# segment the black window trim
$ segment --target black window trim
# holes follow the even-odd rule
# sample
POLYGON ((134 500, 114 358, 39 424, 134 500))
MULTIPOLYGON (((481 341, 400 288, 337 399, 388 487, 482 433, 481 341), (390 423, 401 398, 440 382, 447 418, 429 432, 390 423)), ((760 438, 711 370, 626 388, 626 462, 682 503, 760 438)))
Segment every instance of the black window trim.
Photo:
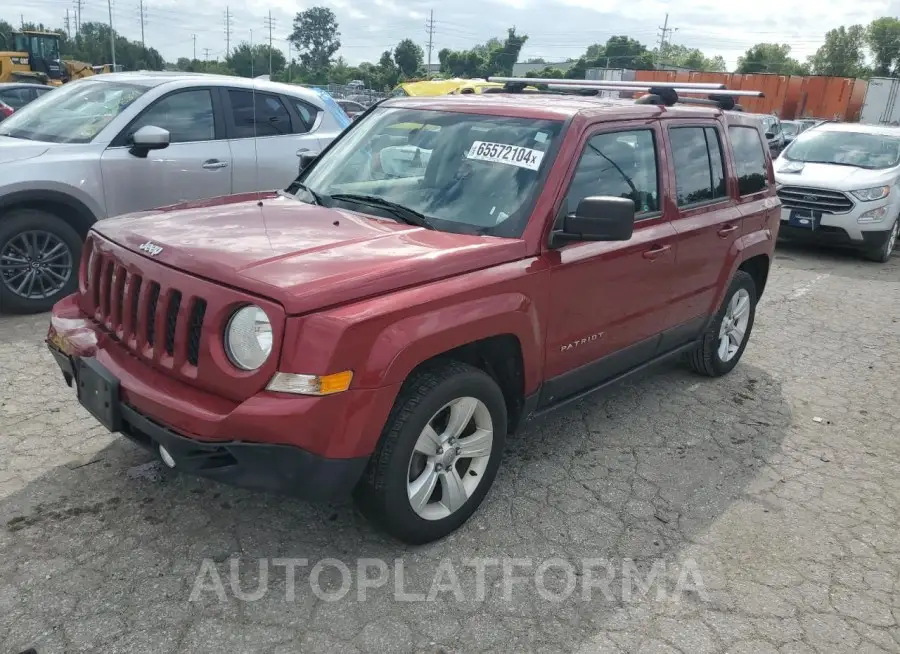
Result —
POLYGON ((722 159, 723 174, 725 175, 726 191, 725 196, 695 202, 683 205, 678 205, 677 190, 677 179, 675 179, 674 197, 673 198, 676 209, 680 212, 731 202, 733 198, 730 192, 730 187, 721 134, 718 128, 718 123, 705 121, 694 123, 680 123, 668 126, 669 134, 669 143, 671 151, 671 161, 673 173, 677 175, 674 153, 674 149, 671 149, 671 131, 675 129, 688 128, 703 129, 704 139, 707 144, 707 156, 710 167, 710 188, 712 188, 712 174, 711 155, 706 134, 706 128, 716 128, 716 133, 719 143, 720 155, 722 159))
POLYGON ((576 158, 564 191, 560 199, 560 203, 555 215, 554 226, 563 217, 567 215, 567 198, 572 186, 577 169, 588 147, 589 142, 596 136, 621 133, 632 133, 642 131, 650 132, 656 157, 656 170, 657 198, 660 206, 659 210, 639 213, 635 213, 635 224, 661 217, 664 213, 664 199, 662 193, 660 155, 660 143, 657 131, 652 125, 643 124, 632 126, 618 126, 611 128, 601 126, 589 132, 583 142, 580 152, 576 158))
POLYGON ((303 98, 284 94, 280 94, 283 101, 288 109, 292 122, 292 135, 296 136, 312 134, 316 131, 321 122, 321 115, 323 110, 303 98), (299 103, 309 108, 313 115, 312 123, 308 127, 296 108, 295 103, 299 103), (301 132, 296 131, 298 123, 304 126, 305 131, 301 132))
POLYGON ((167 92, 154 99, 145 107, 122 129, 110 143, 108 148, 119 148, 130 147, 130 139, 134 125, 148 112, 160 102, 172 96, 180 93, 207 90, 210 94, 213 109, 214 127, 214 138, 210 140, 177 142, 170 145, 177 145, 199 143, 206 143, 225 140, 223 113, 217 87, 203 85, 205 86, 181 87, 167 92))
POLYGON ((296 130, 298 120, 302 125, 302 121, 284 94, 270 91, 256 91, 255 89, 229 86, 220 87, 223 106, 224 120, 227 140, 236 140, 276 138, 309 134, 309 130, 298 134, 296 130), (238 132, 239 128, 234 121, 234 112, 230 96, 230 91, 245 92, 254 95, 258 94, 274 97, 281 101, 284 105, 291 123, 290 130, 287 134, 273 134, 249 136, 242 135, 238 132))
MULTIPOLYGON (((737 170, 735 172, 738 179, 738 195, 741 199, 752 198, 757 195, 768 193, 772 187, 769 177, 769 171, 765 155, 769 148, 767 142, 757 126, 738 124, 737 123, 728 125, 728 130, 735 128, 743 129, 753 131, 756 135, 763 157, 763 161, 765 169, 765 186, 760 190, 745 194, 740 194, 740 185, 739 181, 740 177, 737 170)), ((732 153, 735 162, 737 162, 737 153, 735 150, 734 142, 729 132, 729 140, 731 145, 732 153)))

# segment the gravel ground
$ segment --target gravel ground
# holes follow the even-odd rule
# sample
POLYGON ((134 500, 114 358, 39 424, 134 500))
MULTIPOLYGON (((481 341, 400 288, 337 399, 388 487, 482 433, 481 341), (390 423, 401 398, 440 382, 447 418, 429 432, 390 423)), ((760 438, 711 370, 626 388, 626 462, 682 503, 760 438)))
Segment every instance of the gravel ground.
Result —
POLYGON ((900 652, 900 459, 897 380, 900 363, 900 259, 882 267, 836 253, 782 247, 744 359, 732 374, 721 380, 702 380, 676 365, 655 371, 533 424, 508 442, 504 465, 486 502, 466 526, 439 544, 406 548, 374 532, 350 505, 318 506, 237 490, 163 471, 144 451, 102 430, 79 408, 42 343, 47 317, 0 317, 0 638, 4 652, 188 652, 557 652, 900 652))

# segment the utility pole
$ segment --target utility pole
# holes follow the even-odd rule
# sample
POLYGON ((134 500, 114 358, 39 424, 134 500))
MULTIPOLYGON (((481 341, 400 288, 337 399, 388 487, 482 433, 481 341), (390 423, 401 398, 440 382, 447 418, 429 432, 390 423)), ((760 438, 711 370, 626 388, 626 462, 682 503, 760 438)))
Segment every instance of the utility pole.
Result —
POLYGON ((80 32, 81 22, 81 12, 83 0, 73 0, 73 4, 75 8, 75 17, 74 15, 75 28, 76 38, 80 32))
POLYGON ((428 35, 428 44, 427 48, 428 58, 428 71, 430 75, 431 69, 433 42, 434 24, 433 11, 431 9, 429 19, 426 23, 426 27, 428 35))
POLYGON ((196 49, 196 41, 197 37, 196 34, 192 34, 193 46, 193 59, 191 60, 195 61, 197 60, 196 49))
POLYGON ((69 14, 69 10, 67 7, 66 11, 65 24, 67 34, 67 38, 71 39, 70 21, 69 14))
POLYGON ((208 62, 209 58, 210 49, 207 47, 208 48, 204 48, 205 61, 208 62))
POLYGON ((272 31, 275 20, 271 15, 271 11, 270 9, 267 20, 267 24, 269 32, 269 75, 272 76, 272 57, 273 49, 272 40, 273 38, 272 31))
POLYGON ((142 49, 146 50, 144 34, 144 29, 145 11, 144 4, 143 0, 140 0, 139 3, 140 18, 141 30, 141 37, 142 49))
POLYGON ((24 14, 20 14, 20 17, 21 29, 24 29, 25 25, 24 18, 24 14))
POLYGON ((668 30, 668 13, 666 13, 663 27, 658 28, 662 31, 660 33, 660 38, 656 61, 655 63, 658 64, 660 56, 663 54, 663 50, 665 46, 665 41, 668 30))
POLYGON ((229 7, 226 6, 225 17, 225 24, 226 46, 226 60, 230 55, 230 43, 231 23, 232 19, 230 13, 229 7))
POLYGON ((112 62, 112 72, 116 72, 115 36, 113 24, 112 4, 112 0, 108 0, 109 19, 110 31, 110 39, 112 62))

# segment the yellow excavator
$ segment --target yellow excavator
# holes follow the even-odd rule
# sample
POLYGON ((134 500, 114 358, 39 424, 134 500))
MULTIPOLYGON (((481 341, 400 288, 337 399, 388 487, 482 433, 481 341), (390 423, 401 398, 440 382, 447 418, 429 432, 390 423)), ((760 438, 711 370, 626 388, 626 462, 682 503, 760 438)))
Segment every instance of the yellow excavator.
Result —
POLYGON ((59 45, 60 35, 54 32, 24 30, 19 32, 13 32, 13 50, 8 50, 10 44, 0 44, 0 82, 26 82, 47 85, 58 86, 66 82, 100 73, 110 72, 110 65, 96 66, 83 62, 61 59, 59 45))

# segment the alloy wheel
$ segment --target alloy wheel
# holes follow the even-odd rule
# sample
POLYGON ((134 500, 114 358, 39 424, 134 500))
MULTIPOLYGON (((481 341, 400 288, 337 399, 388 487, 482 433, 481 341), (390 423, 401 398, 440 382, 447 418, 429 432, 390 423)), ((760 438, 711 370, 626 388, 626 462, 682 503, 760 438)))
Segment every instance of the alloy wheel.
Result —
POLYGON ((740 288, 735 293, 728 304, 719 332, 719 340, 718 355, 721 361, 728 362, 737 354, 745 338, 750 315, 750 305, 751 301, 749 292, 745 288, 740 288))
POLYGON ((463 397, 450 402, 433 415, 419 435, 408 465, 407 493, 412 509, 425 520, 439 520, 447 517, 459 510, 473 494, 481 482, 491 457, 493 442, 493 426, 490 412, 484 402, 472 397, 463 397))
POLYGON ((14 294, 27 300, 38 300, 52 297, 65 287, 73 274, 73 254, 67 244, 58 236, 50 232, 42 230, 30 230, 13 235, 0 249, 0 281, 14 294))

